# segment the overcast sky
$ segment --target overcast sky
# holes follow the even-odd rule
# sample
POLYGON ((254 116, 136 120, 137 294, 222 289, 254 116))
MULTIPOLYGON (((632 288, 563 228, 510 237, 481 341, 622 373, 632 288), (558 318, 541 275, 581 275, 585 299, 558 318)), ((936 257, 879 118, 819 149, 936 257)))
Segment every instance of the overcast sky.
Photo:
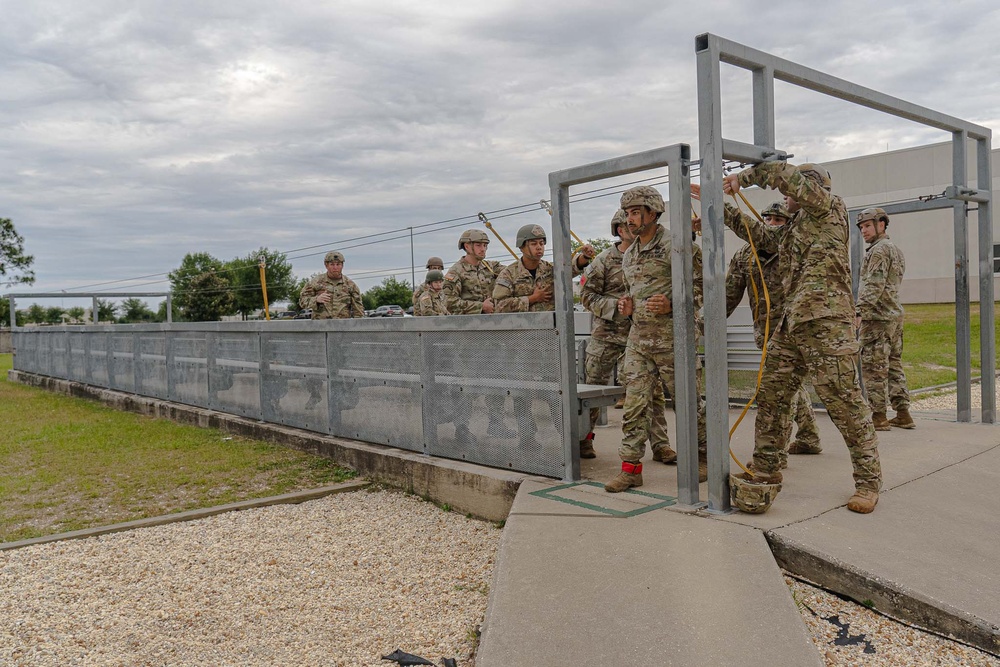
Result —
MULTIPOLYGON (((208 252, 225 261, 264 246, 287 252, 301 278, 322 270, 322 253, 341 248, 347 257, 345 272, 367 290, 392 272, 409 281, 410 232, 387 234, 362 247, 350 239, 539 202, 548 196, 548 172, 683 141, 697 149, 695 36, 707 31, 994 130, 1000 129, 1000 13, 993 2, 676 2, 451 1, 223 2, 0 1, 0 216, 12 218, 35 260, 36 290, 110 289, 167 290, 166 275, 109 283, 173 270, 187 252, 208 252)), ((950 136, 778 84, 778 145, 802 160, 823 161, 947 140, 950 136)), ((750 141, 749 73, 724 66, 725 135, 750 141)), ((457 235, 478 222, 463 220, 414 229, 419 281, 427 255, 443 255, 448 266, 459 257, 457 235)), ((604 235, 618 198, 611 195, 574 208, 573 228, 584 238, 604 235)), ((519 225, 550 220, 536 205, 530 212, 494 220, 511 243, 519 225)), ((489 255, 503 258, 503 249, 495 242, 489 255)))

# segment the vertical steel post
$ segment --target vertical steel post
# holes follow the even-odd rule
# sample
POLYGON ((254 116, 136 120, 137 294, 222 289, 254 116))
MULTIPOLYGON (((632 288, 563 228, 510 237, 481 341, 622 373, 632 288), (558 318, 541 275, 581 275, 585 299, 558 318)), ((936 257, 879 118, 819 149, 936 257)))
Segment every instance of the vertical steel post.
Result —
POLYGON ((699 37, 696 41, 700 148, 704 309, 705 333, 704 337, 708 472, 708 507, 710 511, 730 511, 730 498, 728 489, 729 461, 728 455, 729 441, 727 342, 726 338, 724 212, 722 187, 723 161, 719 52, 713 39, 702 42, 699 37))
POLYGON ((576 417, 577 401, 576 367, 574 362, 575 342, 572 275, 571 268, 570 211, 568 186, 559 184, 557 180, 550 174, 550 196, 552 208, 552 229, 555 299, 555 326, 557 335, 561 337, 560 344, 562 361, 560 365, 561 407, 563 418, 563 444, 564 480, 575 481, 580 479, 580 465, 578 445, 581 436, 579 422, 576 417))
POLYGON ((981 414, 982 423, 996 424, 996 384, 995 380, 996 356, 994 330, 995 304, 993 243, 991 152, 991 140, 987 138, 977 140, 977 188, 988 196, 987 201, 978 203, 979 280, 981 372, 981 389, 982 393, 981 414))
POLYGON ((677 448, 678 498, 680 505, 694 505, 699 504, 697 404, 698 392, 696 372, 697 362, 694 319, 693 284, 693 242, 691 236, 691 212, 689 163, 690 147, 681 144, 680 159, 669 168, 669 202, 671 249, 671 274, 673 289, 671 296, 674 344, 674 368, 675 390, 674 403, 677 428, 677 448))
POLYGON ((99 316, 98 299, 95 295, 92 299, 92 323, 95 325, 99 323, 99 316))
POLYGON ((169 293, 166 298, 166 323, 172 323, 172 297, 169 293))
POLYGON ((8 296, 9 307, 10 311, 10 322, 12 331, 17 328, 16 315, 16 298, 13 296, 8 296))
MULTIPOLYGON (((955 271, 956 351, 957 389, 957 422, 971 422, 971 341, 968 232, 966 201, 957 200, 953 206, 954 231, 955 271)), ((967 187, 967 161, 966 148, 967 132, 962 130, 953 132, 953 184, 960 189, 967 187)))
POLYGON ((413 230, 412 225, 409 229, 410 235, 411 257, 411 290, 417 290, 417 285, 415 279, 415 260, 414 251, 413 230))

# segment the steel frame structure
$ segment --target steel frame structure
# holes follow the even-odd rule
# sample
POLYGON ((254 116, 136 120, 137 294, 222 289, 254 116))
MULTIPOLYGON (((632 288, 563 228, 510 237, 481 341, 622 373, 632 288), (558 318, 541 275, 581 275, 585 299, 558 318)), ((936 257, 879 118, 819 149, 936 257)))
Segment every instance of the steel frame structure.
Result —
MULTIPOLYGON (((656 168, 667 167, 669 176, 669 195, 668 210, 672 242, 673 318, 675 364, 675 407, 677 428, 676 445, 678 453, 678 498, 680 505, 700 506, 699 496, 697 444, 696 359, 694 318, 690 183, 690 147, 685 144, 676 144, 555 172, 549 174, 553 218, 554 256, 563 260, 556 264, 556 327, 562 330, 573 326, 572 292, 565 289, 570 284, 569 247, 570 213, 569 190, 572 186, 656 168)), ((563 412, 574 410, 577 403, 575 377, 570 378, 568 364, 563 366, 563 412)), ((572 420, 566 447, 574 447, 581 437, 576 420, 572 420)), ((574 335, 562 337, 565 357, 572 359, 574 335)), ((579 479, 579 459, 567 452, 566 461, 573 461, 572 478, 579 479)), ((725 369, 726 353, 723 349, 722 360, 725 369)))
POLYGON ((98 299, 102 297, 163 297, 166 301, 166 311, 167 323, 172 322, 172 296, 170 292, 82 292, 76 293, 54 292, 42 292, 26 293, 10 293, 6 295, 10 300, 10 322, 12 330, 17 328, 15 302, 17 298, 85 298, 90 297, 92 301, 92 312, 93 324, 99 324, 98 305, 98 299))
MULTIPOLYGON (((704 296, 709 482, 709 510, 729 511, 728 462, 724 455, 728 447, 727 384, 725 361, 725 271, 722 179, 725 159, 751 163, 785 159, 788 154, 775 147, 774 80, 780 81, 951 133, 953 145, 953 184, 945 191, 954 213, 958 388, 959 394, 958 421, 971 421, 970 397, 971 375, 967 202, 978 202, 981 351, 982 369, 995 369, 996 355, 993 334, 994 313, 992 200, 991 196, 990 129, 931 110, 717 36, 707 33, 695 37, 698 95, 703 224, 704 296), (752 72, 753 145, 723 138, 720 67, 723 62, 752 72), (976 187, 969 187, 967 171, 967 142, 974 139, 977 149, 976 187)), ((995 383, 982 383, 982 423, 994 424, 996 417, 995 383)))

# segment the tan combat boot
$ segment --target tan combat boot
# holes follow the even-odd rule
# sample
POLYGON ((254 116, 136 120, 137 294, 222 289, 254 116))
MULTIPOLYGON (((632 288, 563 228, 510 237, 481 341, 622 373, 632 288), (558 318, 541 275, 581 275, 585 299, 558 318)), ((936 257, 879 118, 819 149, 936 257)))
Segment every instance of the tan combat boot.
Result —
POLYGON ((848 509, 854 512, 861 513, 871 513, 874 509, 879 499, 879 492, 875 490, 866 488, 858 488, 849 500, 847 504, 848 509))
POLYGON ((677 452, 668 446, 665 446, 653 451, 653 461, 664 463, 664 464, 675 465, 677 460, 677 452))
POLYGON ((814 445, 806 444, 796 440, 789 446, 788 453, 795 455, 814 455, 822 453, 822 447, 817 443, 814 445))
POLYGON ((597 455, 593 445, 594 433, 592 432, 587 434, 585 438, 579 442, 580 459, 594 459, 597 455))
POLYGON ((643 468, 641 463, 632 463, 622 461, 622 469, 617 476, 605 485, 605 491, 611 493, 617 493, 625 491, 629 488, 642 486, 643 482, 641 473, 643 468))
POLYGON ((891 426, 884 412, 874 412, 872 418, 875 431, 891 431, 891 426))
POLYGON ((915 429, 915 424, 907 408, 902 408, 896 411, 896 416, 891 420, 889 420, 889 425, 905 429, 915 429))

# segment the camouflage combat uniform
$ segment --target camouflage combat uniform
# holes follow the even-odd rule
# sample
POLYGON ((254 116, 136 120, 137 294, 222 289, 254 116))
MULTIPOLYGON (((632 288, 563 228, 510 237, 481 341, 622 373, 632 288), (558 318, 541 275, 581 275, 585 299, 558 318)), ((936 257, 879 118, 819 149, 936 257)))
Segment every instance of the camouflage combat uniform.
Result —
MULTIPOLYGON (((623 255, 623 270, 625 282, 634 305, 631 328, 628 335, 624 362, 620 375, 626 388, 623 418, 623 436, 619 454, 623 462, 638 463, 642 458, 650 431, 650 409, 654 399, 654 388, 659 380, 671 396, 675 396, 673 314, 651 314, 645 306, 646 300, 656 294, 672 295, 671 259, 672 245, 670 236, 662 225, 657 225, 657 229, 652 239, 644 245, 638 237, 623 255)), ((700 246, 694 245, 693 264, 695 310, 700 309, 702 298, 702 267, 700 246)), ((705 407, 699 386, 697 393, 697 411, 699 452, 705 452, 705 407)))
MULTIPOLYGON (((785 304, 780 323, 769 345, 758 401, 753 462, 755 470, 767 475, 777 472, 790 428, 788 407, 807 376, 813 377, 816 390, 850 450, 856 488, 877 491, 881 489, 882 476, 872 415, 862 396, 855 359, 858 347, 853 331, 853 308, 848 247, 848 216, 843 200, 795 167, 785 163, 769 161, 741 171, 738 176, 741 187, 756 186, 774 188, 795 199, 800 208, 785 226, 771 229, 756 220, 749 226, 757 249, 779 255, 785 304)), ((740 237, 748 241, 745 228, 727 217, 726 224, 740 237)))
POLYGON ((416 309, 420 296, 430 289, 429 288, 426 283, 422 283, 413 293, 412 298, 412 304, 414 307, 416 309))
POLYGON ((420 296, 414 311, 414 316, 435 316, 448 315, 446 300, 446 296, 443 290, 436 291, 428 287, 420 296))
POLYGON ((901 360, 903 341, 903 310, 898 293, 905 269, 905 260, 901 251, 884 234, 868 245, 862 266, 856 312, 861 319, 861 353, 862 375, 871 411, 885 414, 888 402, 896 411, 909 409, 910 402, 901 360))
POLYGON ((364 317, 364 309, 359 288, 354 282, 345 276, 337 280, 331 279, 326 272, 312 277, 302 289, 299 302, 302 308, 308 308, 312 310, 312 319, 337 319, 359 317, 364 317), (318 303, 316 298, 325 291, 331 294, 331 299, 325 304, 318 303))
MULTIPOLYGON (((587 268, 581 298, 583 305, 593 314, 591 336, 587 344, 585 367, 585 381, 589 384, 607 385, 610 381, 615 363, 622 364, 631 323, 617 310, 617 301, 627 292, 622 267, 623 254, 615 244, 595 257, 587 268)), ((650 444, 654 452, 669 446, 665 410, 665 397, 660 383, 655 383, 651 414, 650 444)), ((590 422, 589 431, 593 432, 600 415, 600 408, 590 410, 590 422)))
MULTIPOLYGON (((541 259, 534 275, 526 268, 520 259, 504 267, 500 272, 493 290, 493 298, 497 312, 542 312, 554 310, 554 301, 540 301, 533 304, 528 304, 528 299, 537 286, 548 286, 554 292, 554 264, 541 259)), ((581 274, 575 255, 571 264, 573 277, 581 274)))
MULTIPOLYGON (((768 335, 772 338, 780 322, 784 301, 777 253, 768 253, 758 250, 758 256, 763 269, 764 279, 763 283, 750 244, 746 244, 731 258, 726 279, 726 299, 727 317, 731 316, 742 300, 744 293, 748 294, 753 315, 754 338, 757 349, 763 349, 765 323, 768 324, 768 335), (764 283, 768 288, 769 311, 764 301, 764 283)), ((820 449, 818 429, 808 390, 804 384, 793 398, 792 406, 794 421, 797 426, 796 441, 801 448, 816 450, 820 449)), ((726 218, 734 224, 742 225, 739 208, 727 203, 725 207, 726 218)), ((781 455, 786 456, 787 449, 781 455)))
POLYGON ((462 259, 455 263, 446 273, 443 291, 445 292, 447 306, 449 314, 482 314, 482 302, 492 297, 493 290, 497 275, 502 267, 500 263, 482 259, 477 265, 470 264, 462 259))

